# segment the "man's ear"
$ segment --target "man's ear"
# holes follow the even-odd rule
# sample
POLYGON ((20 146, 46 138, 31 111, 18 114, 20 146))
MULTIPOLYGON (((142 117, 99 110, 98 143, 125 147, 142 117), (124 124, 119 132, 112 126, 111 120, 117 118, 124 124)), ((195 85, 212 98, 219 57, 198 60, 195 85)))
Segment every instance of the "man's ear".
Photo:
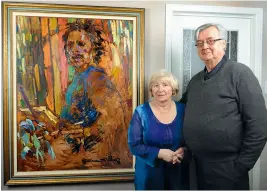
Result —
POLYGON ((223 50, 226 51, 227 45, 227 44, 226 40, 223 40, 222 42, 223 46, 223 50))

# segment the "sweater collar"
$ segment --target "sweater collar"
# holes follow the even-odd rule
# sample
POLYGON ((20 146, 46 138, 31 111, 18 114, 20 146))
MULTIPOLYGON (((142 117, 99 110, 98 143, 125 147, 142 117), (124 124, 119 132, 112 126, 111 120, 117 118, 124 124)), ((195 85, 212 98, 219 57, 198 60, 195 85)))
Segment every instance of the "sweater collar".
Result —
POLYGON ((204 72, 204 80, 207 80, 211 78, 215 75, 217 74, 220 69, 227 61, 227 57, 224 55, 220 62, 209 72, 208 73, 207 69, 205 65, 204 72))

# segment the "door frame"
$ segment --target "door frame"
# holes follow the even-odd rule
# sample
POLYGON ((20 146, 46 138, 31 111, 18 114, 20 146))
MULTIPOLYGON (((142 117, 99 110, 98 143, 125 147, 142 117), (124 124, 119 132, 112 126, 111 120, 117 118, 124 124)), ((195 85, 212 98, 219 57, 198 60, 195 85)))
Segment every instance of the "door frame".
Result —
MULTIPOLYGON (((257 78, 261 86, 262 78, 261 70, 262 68, 262 45, 263 15, 263 8, 230 7, 222 6, 212 6, 194 5, 172 4, 166 4, 166 22, 165 45, 165 69, 171 72, 172 64, 172 46, 172 28, 174 17, 179 16, 196 16, 194 17, 203 16, 210 17, 235 18, 242 18, 250 20, 250 29, 251 33, 250 44, 251 44, 250 51, 250 62, 249 66, 257 78)), ((250 186, 252 190, 260 190, 260 157, 251 172, 250 180, 251 184, 250 186)))

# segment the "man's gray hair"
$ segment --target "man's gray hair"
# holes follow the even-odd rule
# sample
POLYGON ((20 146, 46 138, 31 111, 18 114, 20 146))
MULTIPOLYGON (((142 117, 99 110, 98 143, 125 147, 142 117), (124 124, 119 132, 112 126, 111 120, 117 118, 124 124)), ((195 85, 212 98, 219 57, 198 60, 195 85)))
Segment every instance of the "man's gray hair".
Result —
POLYGON ((195 32, 195 41, 199 40, 198 39, 198 36, 200 32, 208 28, 213 26, 216 27, 220 34, 220 38, 225 40, 227 43, 227 38, 228 36, 227 31, 222 25, 214 23, 206 23, 208 24, 204 24, 198 27, 195 32))

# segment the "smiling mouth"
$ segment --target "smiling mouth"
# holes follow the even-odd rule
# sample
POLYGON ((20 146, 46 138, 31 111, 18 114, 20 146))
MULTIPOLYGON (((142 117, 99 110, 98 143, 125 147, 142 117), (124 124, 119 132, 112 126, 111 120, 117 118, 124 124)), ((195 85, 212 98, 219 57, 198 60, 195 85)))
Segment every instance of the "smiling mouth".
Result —
POLYGON ((208 54, 212 52, 210 52, 202 52, 202 54, 208 54))

